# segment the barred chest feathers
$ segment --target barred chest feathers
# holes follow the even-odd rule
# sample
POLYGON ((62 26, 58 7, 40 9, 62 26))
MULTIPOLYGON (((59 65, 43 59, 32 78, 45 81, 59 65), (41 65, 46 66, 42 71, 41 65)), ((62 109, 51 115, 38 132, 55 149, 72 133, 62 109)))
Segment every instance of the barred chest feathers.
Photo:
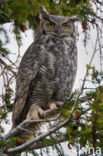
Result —
POLYGON ((62 100, 64 101, 67 96, 69 91, 71 91, 74 81, 76 73, 77 63, 77 52, 75 44, 75 38, 71 37, 66 38, 62 39, 55 38, 46 36, 44 39, 42 44, 41 45, 41 54, 43 50, 44 51, 45 51, 44 55, 45 55, 43 64, 40 68, 39 72, 38 73, 39 81, 37 81, 37 85, 39 82, 39 86, 38 89, 41 85, 41 89, 43 87, 44 92, 45 92, 48 94, 53 94, 53 92, 57 93, 55 95, 56 100, 62 100))
POLYGON ((48 37, 48 38, 46 37, 41 45, 41 54, 43 50, 44 52, 45 50, 44 59, 44 63, 42 67, 41 65, 40 72, 41 74, 43 71, 43 75, 44 77, 44 72, 46 73, 50 73, 52 79, 52 74, 54 74, 53 81, 56 77, 54 76, 64 76, 61 74, 67 74, 67 70, 68 71, 70 72, 70 68, 73 68, 74 73, 76 71, 77 61, 77 51, 76 47, 75 38, 71 37, 69 37, 64 39, 52 38, 48 37))

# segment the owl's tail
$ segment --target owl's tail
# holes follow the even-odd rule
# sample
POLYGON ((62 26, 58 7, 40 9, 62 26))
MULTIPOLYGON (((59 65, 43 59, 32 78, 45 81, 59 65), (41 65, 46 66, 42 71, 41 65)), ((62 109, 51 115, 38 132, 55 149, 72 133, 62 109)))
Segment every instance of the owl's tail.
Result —
POLYGON ((37 136, 39 132, 40 134, 40 129, 43 124, 43 122, 36 123, 34 122, 25 122, 27 123, 23 124, 23 126, 17 126, 17 127, 13 125, 12 128, 12 130, 15 128, 19 129, 15 135, 15 137, 18 137, 24 141, 22 142, 27 142, 28 140, 32 139, 36 136, 37 136))

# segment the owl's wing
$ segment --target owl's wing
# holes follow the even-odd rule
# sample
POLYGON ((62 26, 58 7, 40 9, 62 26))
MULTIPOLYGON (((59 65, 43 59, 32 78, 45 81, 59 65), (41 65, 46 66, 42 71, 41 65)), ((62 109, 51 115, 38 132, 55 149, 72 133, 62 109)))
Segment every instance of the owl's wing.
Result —
POLYGON ((40 61, 38 59, 37 53, 38 49, 36 49, 35 44, 32 44, 28 49, 24 55, 22 59, 21 63, 19 67, 16 83, 16 94, 14 104, 12 118, 13 123, 13 127, 15 127, 17 124, 19 120, 20 115, 22 111, 25 106, 25 104, 27 97, 29 89, 29 87, 31 82, 36 76, 39 70, 40 66, 40 61))

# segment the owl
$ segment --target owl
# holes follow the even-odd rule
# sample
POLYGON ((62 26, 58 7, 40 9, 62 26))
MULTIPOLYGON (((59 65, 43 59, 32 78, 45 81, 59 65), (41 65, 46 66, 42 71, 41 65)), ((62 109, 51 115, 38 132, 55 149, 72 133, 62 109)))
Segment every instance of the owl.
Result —
MULTIPOLYGON (((63 105, 67 97, 69 92, 71 92, 75 80, 77 68, 77 57, 76 38, 75 27, 74 23, 77 19, 77 17, 69 17, 54 15, 49 14, 43 5, 40 9, 41 12, 40 17, 40 23, 36 31, 35 40, 30 46, 25 53, 21 61, 18 72, 17 76, 16 85, 16 94, 13 109, 12 119, 13 123, 13 129, 27 118, 31 117, 36 120, 45 117, 45 111, 49 108, 52 112, 59 107, 57 106, 63 105)), ((38 125, 41 123, 31 123, 27 128, 30 133, 34 134, 37 129, 38 131, 38 125)), ((30 136, 29 132, 23 131, 19 135, 22 139, 27 140, 30 136)))

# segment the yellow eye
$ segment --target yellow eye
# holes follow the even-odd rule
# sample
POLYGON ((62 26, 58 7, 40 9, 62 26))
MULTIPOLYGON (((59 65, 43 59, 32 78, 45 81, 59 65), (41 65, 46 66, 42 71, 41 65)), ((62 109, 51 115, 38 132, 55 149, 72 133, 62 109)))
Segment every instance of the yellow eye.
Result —
POLYGON ((68 29, 69 28, 67 24, 65 22, 62 26, 64 27, 62 28, 68 29))
POLYGON ((52 28, 56 26, 55 25, 54 23, 48 23, 48 27, 52 28))

